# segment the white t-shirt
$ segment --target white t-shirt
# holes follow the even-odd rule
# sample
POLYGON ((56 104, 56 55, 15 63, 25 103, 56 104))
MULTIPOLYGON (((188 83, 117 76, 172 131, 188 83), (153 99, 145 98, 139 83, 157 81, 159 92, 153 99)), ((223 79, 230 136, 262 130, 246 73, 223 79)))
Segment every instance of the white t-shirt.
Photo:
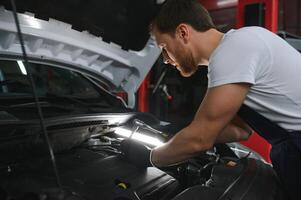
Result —
POLYGON ((263 28, 257 27, 247 27, 236 30, 232 30, 226 33, 219 45, 210 57, 208 71, 208 88, 231 83, 249 83, 252 85, 248 93, 244 103, 280 126, 289 131, 297 130, 301 130, 301 54, 285 41, 275 34, 263 28))

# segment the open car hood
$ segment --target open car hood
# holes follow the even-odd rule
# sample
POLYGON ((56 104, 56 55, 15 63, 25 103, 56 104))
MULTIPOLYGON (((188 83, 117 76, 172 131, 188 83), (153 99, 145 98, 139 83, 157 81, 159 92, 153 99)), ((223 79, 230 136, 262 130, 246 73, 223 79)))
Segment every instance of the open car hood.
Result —
MULTIPOLYGON (((82 1, 66 0, 62 1, 56 0, 46 0, 44 1, 32 0, 25 1, 21 0, 16 1, 19 20, 25 43, 25 47, 29 58, 51 60, 70 65, 101 77, 110 84, 112 91, 125 91, 128 95, 128 106, 132 108, 135 104, 135 93, 160 54, 160 50, 149 36, 148 29, 148 25, 155 14, 160 4, 155 0, 104 0, 100 1, 96 0, 82 1)), ((0 54, 22 56, 20 44, 17 34, 16 27, 11 10, 10 1, 6 0, 0 0, 0 54)))

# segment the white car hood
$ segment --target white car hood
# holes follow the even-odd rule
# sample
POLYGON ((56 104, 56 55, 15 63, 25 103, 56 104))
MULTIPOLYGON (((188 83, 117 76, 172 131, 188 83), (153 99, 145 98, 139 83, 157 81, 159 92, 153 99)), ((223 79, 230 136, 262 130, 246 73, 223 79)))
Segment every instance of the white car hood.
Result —
MULTIPOLYGON (((48 21, 35 18, 33 14, 30 13, 18 14, 18 15, 27 53, 29 58, 34 58, 52 60, 57 62, 75 66, 79 68, 99 75, 111 83, 116 91, 125 91, 128 95, 128 107, 134 107, 135 103, 135 94, 143 80, 157 59, 160 53, 160 49, 156 45, 154 41, 150 38, 145 47, 140 51, 125 50, 113 43, 104 42, 101 37, 94 36, 86 31, 77 31, 72 29, 71 25, 50 18, 48 21)), ((16 27, 12 12, 0 7, 0 54, 5 55, 11 55, 22 56, 21 46, 17 34, 16 27)))

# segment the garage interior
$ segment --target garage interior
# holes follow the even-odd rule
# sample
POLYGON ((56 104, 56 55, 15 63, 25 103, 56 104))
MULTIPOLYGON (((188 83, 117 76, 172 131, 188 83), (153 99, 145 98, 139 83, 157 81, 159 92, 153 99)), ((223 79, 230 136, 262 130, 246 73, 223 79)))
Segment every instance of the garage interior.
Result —
MULTIPOLYGON (((189 125, 193 119, 206 93, 208 86, 208 66, 199 67, 195 74, 187 78, 183 77, 175 66, 164 63, 160 50, 149 33, 149 23, 164 0, 0 0, 0 200, 201 200, 287 200, 288 195, 273 167, 270 155, 272 146, 254 131, 248 141, 217 144, 213 144, 212 148, 193 157, 187 161, 164 167, 156 167, 152 162, 151 149, 158 147, 169 141, 176 133, 189 125), (139 159, 143 152, 149 156, 141 159, 150 165, 137 166, 126 157, 127 152, 134 153, 134 161, 139 159), (123 150, 122 141, 134 141, 140 144, 137 152, 131 148, 123 150), (13 17, 19 16, 22 29, 18 31, 18 22, 13 17), (16 2, 17 8, 15 13, 12 5, 12 1, 16 2), (33 76, 31 81, 29 75, 33 76)), ((209 12, 218 30, 226 34, 229 30, 250 26, 258 26, 263 27, 275 33, 301 53, 301 0, 198 0, 209 12)))

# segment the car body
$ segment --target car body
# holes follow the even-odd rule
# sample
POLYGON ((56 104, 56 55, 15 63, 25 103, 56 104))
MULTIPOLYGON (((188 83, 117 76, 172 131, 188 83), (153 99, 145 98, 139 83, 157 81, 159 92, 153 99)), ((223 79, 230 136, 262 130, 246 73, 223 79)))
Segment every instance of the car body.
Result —
POLYGON ((136 103, 135 92, 158 57, 160 53, 153 40, 149 38, 147 26, 158 7, 157 1, 90 1, 85 4, 81 1, 17 1, 18 13, 27 59, 22 51, 9 1, 3 1, 0 13, 0 100, 1 104, 0 119, 0 178, 0 199, 74 199, 87 200, 106 199, 110 200, 155 199, 171 199, 175 200, 190 199, 284 199, 279 181, 271 166, 253 151, 239 144, 217 144, 212 150, 204 152, 184 163, 160 169, 153 167, 142 169, 125 160, 119 148, 120 142, 125 138, 131 138, 151 147, 160 145, 172 137, 171 129, 173 125, 159 120, 150 114, 137 112, 133 109, 136 103), (32 85, 28 78, 29 72, 32 76, 42 113, 42 119, 37 113, 37 103, 32 94, 32 85), (101 6, 101 24, 92 23, 95 16, 99 15, 97 6, 101 6), (126 102, 114 94, 118 92, 126 92, 128 98, 126 102), (110 21, 123 33, 115 34, 110 21), (111 19, 112 13, 106 10, 116 11, 116 19, 111 19), (132 26, 126 26, 123 22, 132 20, 132 26), (122 38, 127 32, 133 39, 122 38), (46 134, 41 127, 41 119, 45 126, 46 134), (112 38, 107 30, 113 31, 112 38), (74 17, 68 18, 68 11, 74 17), (132 37, 136 32, 139 38, 132 37))

